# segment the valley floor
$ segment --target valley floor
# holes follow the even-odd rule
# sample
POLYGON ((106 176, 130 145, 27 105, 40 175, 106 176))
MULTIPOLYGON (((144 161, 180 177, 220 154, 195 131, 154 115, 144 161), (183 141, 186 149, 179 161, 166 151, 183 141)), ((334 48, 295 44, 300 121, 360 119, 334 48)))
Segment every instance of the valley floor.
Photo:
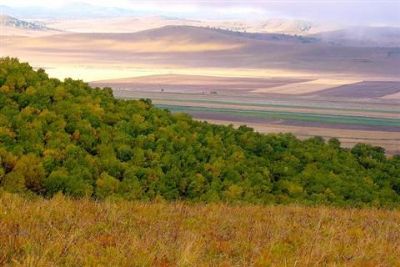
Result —
POLYGON ((300 139, 305 139, 315 136, 321 136, 327 140, 331 138, 338 138, 343 147, 350 148, 359 143, 364 143, 385 148, 387 155, 400 154, 400 115, 399 102, 395 100, 370 99, 322 98, 303 96, 273 95, 258 95, 231 93, 226 93, 217 95, 180 92, 156 92, 135 90, 133 85, 129 90, 117 90, 118 86, 113 86, 115 95, 119 98, 128 99, 150 98, 157 107, 169 109, 173 112, 182 112, 190 114, 196 119, 216 124, 239 126, 246 125, 262 133, 292 133, 300 139))
POLYGON ((360 209, 346 209, 327 207, 272 206, 211 204, 159 203, 130 202, 126 201, 98 202, 89 199, 79 200, 72 200, 59 195, 50 200, 37 199, 31 200, 0 192, 0 265, 21 266, 191 266, 309 266, 313 265, 354 266, 395 266, 400 264, 400 212, 396 210, 360 209))

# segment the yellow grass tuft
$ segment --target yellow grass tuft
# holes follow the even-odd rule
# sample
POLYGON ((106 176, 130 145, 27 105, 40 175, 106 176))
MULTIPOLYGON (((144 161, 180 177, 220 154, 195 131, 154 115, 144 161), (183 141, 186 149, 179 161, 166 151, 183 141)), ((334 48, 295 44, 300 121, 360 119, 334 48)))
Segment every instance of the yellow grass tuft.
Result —
POLYGON ((374 209, 343 209, 327 207, 271 206, 261 206, 253 205, 237 206, 220 204, 154 203, 119 201, 96 202, 90 199, 72 200, 60 195, 50 200, 39 199, 31 200, 14 195, 3 193, 0 197, 0 265, 19 266, 197 266, 341 266, 395 266, 400 264, 400 212, 374 209))

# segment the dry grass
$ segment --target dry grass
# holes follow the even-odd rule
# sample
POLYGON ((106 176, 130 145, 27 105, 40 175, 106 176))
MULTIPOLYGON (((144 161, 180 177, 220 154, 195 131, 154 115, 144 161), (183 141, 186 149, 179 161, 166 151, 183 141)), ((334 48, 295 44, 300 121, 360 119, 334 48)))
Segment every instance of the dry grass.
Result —
POLYGON ((257 206, 253 205, 239 206, 172 203, 95 202, 91 200, 71 200, 59 195, 51 200, 29 200, 13 195, 3 193, 0 199, 0 265, 21 266, 197 266, 311 266, 315 265, 330 266, 400 266, 400 211, 395 211, 368 209, 343 209, 322 207, 318 208, 291 206, 257 206))

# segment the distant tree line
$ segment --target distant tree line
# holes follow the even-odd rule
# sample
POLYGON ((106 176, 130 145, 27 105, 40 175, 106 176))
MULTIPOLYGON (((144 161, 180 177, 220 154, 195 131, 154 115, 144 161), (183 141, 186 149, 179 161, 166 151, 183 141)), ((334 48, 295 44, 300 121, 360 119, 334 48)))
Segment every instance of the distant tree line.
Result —
POLYGON ((154 107, 149 100, 116 100, 110 88, 92 88, 83 82, 70 79, 61 80, 49 78, 43 70, 34 71, 31 66, 12 58, 2 58, 0 62, 0 187, 6 191, 50 197, 59 192, 74 197, 91 196, 98 199, 115 198, 150 200, 155 199, 214 202, 219 201, 261 203, 322 203, 340 205, 362 205, 389 206, 398 205, 400 198, 400 156, 386 157, 384 149, 363 144, 359 144, 351 149, 342 149, 337 138, 325 142, 320 136, 301 141, 291 134, 260 134, 245 126, 235 129, 231 126, 219 126, 193 120, 190 116, 181 113, 175 114, 154 107))

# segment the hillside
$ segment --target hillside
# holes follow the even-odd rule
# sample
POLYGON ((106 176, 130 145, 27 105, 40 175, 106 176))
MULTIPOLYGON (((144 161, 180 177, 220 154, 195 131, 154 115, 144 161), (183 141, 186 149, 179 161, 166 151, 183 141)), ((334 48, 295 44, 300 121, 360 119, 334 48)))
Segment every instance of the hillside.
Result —
POLYGON ((400 47, 399 32, 400 27, 366 26, 356 26, 325 23, 294 19, 273 18, 244 21, 234 20, 204 20, 198 19, 194 20, 160 16, 128 16, 113 18, 102 18, 101 16, 96 18, 76 19, 42 19, 42 23, 52 28, 61 29, 68 32, 83 33, 130 33, 137 32, 170 26, 184 26, 209 28, 245 34, 249 33, 258 35, 262 34, 273 35, 286 35, 299 37, 332 44, 347 46, 376 47, 400 47))
POLYGON ((43 70, 34 71, 28 64, 20 63, 15 59, 3 58, 0 62, 0 173, 1 187, 6 191, 40 195, 49 197, 59 192, 75 197, 90 196, 100 200, 108 198, 184 200, 214 202, 291 203, 324 203, 340 205, 375 205, 380 206, 397 205, 400 198, 400 157, 387 158, 382 148, 359 144, 350 150, 341 148, 338 140, 332 139, 327 142, 317 137, 302 141, 289 134, 259 134, 244 125, 236 130, 231 127, 219 126, 193 120, 187 115, 156 108, 152 105, 150 100, 126 101, 114 99, 110 88, 92 88, 81 81, 67 79, 63 82, 49 78, 43 70))
POLYGON ((70 71, 78 72, 80 78, 96 80, 107 78, 123 78, 121 69, 131 69, 158 74, 173 69, 179 73, 183 71, 196 71, 202 75, 212 75, 210 71, 218 71, 232 76, 236 75, 235 71, 248 70, 252 75, 307 76, 327 75, 345 77, 352 79, 372 79, 377 80, 398 79, 398 70, 400 66, 397 48, 393 47, 357 47, 336 45, 319 41, 315 38, 277 34, 247 33, 200 27, 186 26, 167 26, 165 27, 133 33, 69 33, 49 35, 34 38, 30 37, 8 37, 3 39, 2 49, 0 56, 17 56, 36 65, 45 66, 59 76, 61 72, 70 71), (110 69, 107 73, 103 73, 106 68, 110 69))
POLYGON ((179 26, 185 26, 208 27, 222 29, 232 31, 236 31, 254 33, 272 33, 294 35, 300 35, 305 36, 318 33, 340 29, 340 27, 335 25, 316 23, 310 21, 291 19, 276 18, 251 20, 247 21, 243 20, 218 20, 196 19, 185 19, 176 17, 158 16, 151 16, 128 16, 105 18, 98 16, 96 18, 54 19, 43 19, 42 21, 50 27, 61 29, 68 31, 85 33, 83 32, 101 33, 101 32, 124 33, 129 33, 172 25, 179 26))
MULTIPOLYGON (((400 27, 350 27, 350 28, 319 33, 312 35, 315 38, 337 45, 347 46, 370 47, 391 47, 400 48, 400 27)), ((397 56, 399 56, 399 51, 397 51, 397 56)))

